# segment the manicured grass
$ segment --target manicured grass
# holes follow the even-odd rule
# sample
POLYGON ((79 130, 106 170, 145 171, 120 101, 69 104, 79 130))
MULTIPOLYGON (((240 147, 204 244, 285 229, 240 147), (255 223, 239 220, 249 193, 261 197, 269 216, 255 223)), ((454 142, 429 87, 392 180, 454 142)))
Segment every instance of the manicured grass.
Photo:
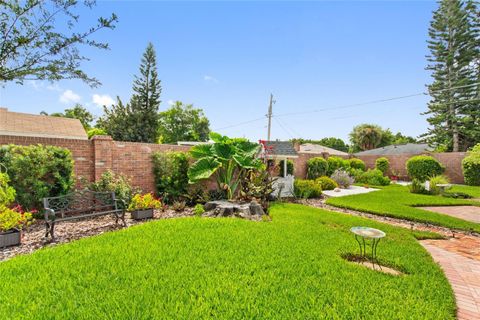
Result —
MULTIPOLYGON (((448 198, 439 196, 423 195, 410 193, 407 187, 398 185, 393 185, 381 188, 381 190, 365 194, 355 195, 328 199, 326 203, 334 206, 367 212, 374 214, 387 216, 414 221, 423 222, 456 229, 469 230, 480 232, 480 224, 463 220, 442 214, 424 210, 414 207, 421 206, 438 206, 461 205, 480 205, 478 201, 448 198)), ((462 192, 467 193, 475 197, 480 194, 480 187, 455 186, 448 192, 462 192)))
POLYGON ((0 319, 205 319, 209 318, 240 319, 454 319, 455 307, 453 292, 440 269, 407 229, 400 229, 365 219, 294 204, 277 204, 272 208, 272 222, 256 222, 234 219, 187 218, 157 221, 47 249, 0 263, 0 319), (349 229, 358 225, 378 227, 385 231, 388 237, 379 244, 379 257, 382 263, 397 267, 407 274, 400 276, 387 275, 344 260, 341 255, 345 253, 357 253, 358 247, 349 229))

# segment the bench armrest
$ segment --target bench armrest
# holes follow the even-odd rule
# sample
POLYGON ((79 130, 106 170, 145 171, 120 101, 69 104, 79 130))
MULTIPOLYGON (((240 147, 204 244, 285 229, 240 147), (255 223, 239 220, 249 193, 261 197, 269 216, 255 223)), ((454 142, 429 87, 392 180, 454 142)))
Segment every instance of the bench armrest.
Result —
POLYGON ((124 210, 128 209, 126 207, 126 202, 122 199, 116 199, 115 197, 114 202, 115 200, 115 205, 117 208, 118 210, 118 203, 121 203, 122 206, 120 207, 124 210))
POLYGON ((55 212, 54 210, 49 208, 45 208, 44 211, 44 216, 46 221, 51 220, 50 217, 56 218, 55 217, 55 212))

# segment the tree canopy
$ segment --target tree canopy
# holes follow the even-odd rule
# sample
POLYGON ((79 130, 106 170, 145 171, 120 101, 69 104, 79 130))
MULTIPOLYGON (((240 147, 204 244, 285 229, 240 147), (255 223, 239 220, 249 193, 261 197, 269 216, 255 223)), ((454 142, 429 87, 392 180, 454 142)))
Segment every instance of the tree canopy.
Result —
POLYGON ((158 130, 160 143, 176 143, 179 141, 207 141, 210 134, 209 121, 204 114, 202 109, 194 108, 192 104, 188 104, 186 105, 179 101, 176 101, 174 105, 167 110, 160 113, 159 126, 158 130))
POLYGON ((91 112, 90 112, 84 107, 80 104, 76 104, 74 107, 65 109, 66 110, 62 113, 63 112, 57 112, 49 114, 44 111, 43 111, 39 114, 46 115, 57 117, 63 117, 75 119, 81 120, 80 121, 85 129, 85 130, 89 130, 92 126, 92 123, 95 118, 91 112))
POLYGON ((156 54, 153 45, 149 43, 143 55, 139 71, 139 75, 134 78, 133 89, 134 93, 131 98, 129 103, 125 104, 117 96, 117 103, 110 107, 104 106, 104 114, 97 123, 98 127, 103 129, 111 135, 115 140, 139 142, 146 142, 155 143, 158 137, 159 113, 161 86, 158 77, 156 61, 156 54))
POLYGON ((480 111, 478 107, 480 100, 480 13, 475 1, 449 0, 442 0, 434 13, 429 30, 429 36, 428 47, 431 53, 427 56, 428 64, 427 69, 432 72, 433 81, 428 87, 431 98, 427 112, 430 128, 424 136, 431 145, 443 150, 452 151, 464 151, 480 140, 480 111))
POLYGON ((113 12, 109 18, 100 17, 95 25, 82 31, 76 30, 79 24, 80 18, 75 9, 82 5, 91 8, 95 5, 95 1, 54 0, 53 1, 37 0, 20 1, 14 0, 0 1, 0 84, 12 81, 22 84, 26 80, 47 80, 54 81, 64 79, 79 79, 92 86, 96 86, 100 84, 99 80, 86 74, 81 68, 81 63, 90 59, 80 53, 80 46, 84 46, 102 49, 108 49, 108 43, 93 40, 92 35, 102 29, 113 29, 118 18, 113 12))

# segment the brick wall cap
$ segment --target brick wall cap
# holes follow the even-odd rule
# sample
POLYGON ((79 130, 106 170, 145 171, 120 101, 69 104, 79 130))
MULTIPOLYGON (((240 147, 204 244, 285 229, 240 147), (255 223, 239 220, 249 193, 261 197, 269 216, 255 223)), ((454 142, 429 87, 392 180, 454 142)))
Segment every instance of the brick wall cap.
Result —
POLYGON ((113 138, 111 136, 107 135, 96 135, 92 137, 91 140, 104 140, 113 141, 113 138))

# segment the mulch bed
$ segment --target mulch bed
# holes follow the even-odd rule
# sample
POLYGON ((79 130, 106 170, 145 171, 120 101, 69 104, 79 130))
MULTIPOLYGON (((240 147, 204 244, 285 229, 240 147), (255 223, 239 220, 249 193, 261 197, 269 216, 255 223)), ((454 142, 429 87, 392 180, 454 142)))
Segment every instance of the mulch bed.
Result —
MULTIPOLYGON (((44 238, 45 234, 45 226, 43 220, 38 220, 26 230, 22 231, 22 244, 18 246, 4 248, 0 248, 0 261, 6 260, 18 255, 31 253, 37 250, 45 247, 49 247, 79 239, 105 233, 111 231, 118 230, 124 228, 120 221, 118 225, 115 224, 115 219, 111 216, 102 216, 83 220, 58 223, 55 227, 55 242, 46 242, 44 238)), ((157 210, 154 213, 154 219, 165 219, 187 217, 194 215, 192 208, 187 208, 183 211, 179 212, 169 209, 163 211, 157 210)), ((139 221, 131 219, 128 212, 126 218, 127 227, 147 222, 152 220, 141 220, 139 221)))

